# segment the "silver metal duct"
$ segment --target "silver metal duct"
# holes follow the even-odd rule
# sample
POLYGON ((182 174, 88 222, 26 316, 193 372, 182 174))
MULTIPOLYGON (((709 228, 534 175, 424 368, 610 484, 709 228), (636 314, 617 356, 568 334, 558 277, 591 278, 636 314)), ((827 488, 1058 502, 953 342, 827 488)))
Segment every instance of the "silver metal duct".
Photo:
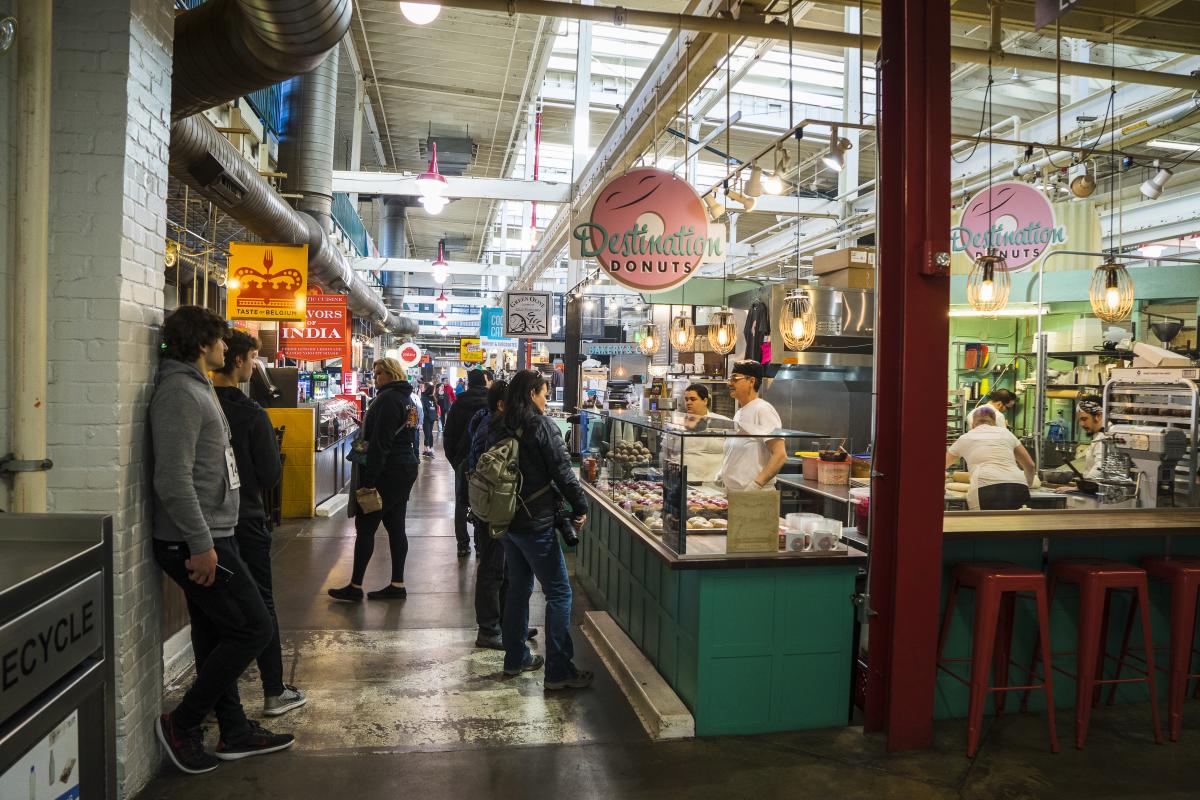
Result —
POLYGON ((174 47, 174 64, 172 76, 172 118, 176 120, 205 110, 256 90, 313 70, 340 41, 350 27, 353 7, 352 0, 209 0, 175 18, 174 47))
POLYGON ((339 57, 338 48, 334 48, 316 69, 296 79, 289 95, 288 112, 289 127, 280 143, 279 153, 280 169, 288 174, 283 184, 285 191, 303 195, 297 205, 300 210, 314 216, 327 232, 332 232, 332 177, 335 142, 337 84, 339 57))
MULTIPOLYGON (((382 212, 380 220, 378 245, 380 250, 380 255, 386 258, 402 258, 407 256, 407 206, 401 198, 384 198, 382 204, 382 212)), ((402 310, 405 291, 403 274, 396 271, 384 271, 382 275, 384 304, 390 309, 402 310)))
POLYGON ((383 328, 397 334, 416 334, 416 323, 390 314, 376 291, 355 273, 348 259, 333 243, 314 218, 293 209, 213 125, 201 115, 195 115, 172 123, 169 161, 171 173, 237 220, 253 233, 268 241, 309 245, 310 281, 332 291, 348 291, 350 308, 354 314, 371 320, 383 328))

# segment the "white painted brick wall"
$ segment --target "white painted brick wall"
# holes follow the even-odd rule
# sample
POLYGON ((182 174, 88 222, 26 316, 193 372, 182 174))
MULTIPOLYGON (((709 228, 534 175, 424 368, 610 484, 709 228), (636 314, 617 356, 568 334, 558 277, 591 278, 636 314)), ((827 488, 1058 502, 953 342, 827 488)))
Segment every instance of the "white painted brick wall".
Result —
POLYGON ((55 0, 49 321, 49 455, 56 464, 49 477, 51 510, 104 512, 114 515, 114 587, 118 714, 118 781, 126 798, 140 789, 159 767, 161 755, 152 730, 161 705, 161 573, 150 556, 149 502, 145 458, 147 405, 157 365, 158 327, 162 319, 171 64, 172 4, 166 0, 55 0))
MULTIPOLYGON (((16 94, 16 45, 6 54, 0 54, 0 315, 5 321, 0 327, 0 385, 9 385, 11 364, 9 353, 12 333, 7 321, 10 317, 10 289, 13 261, 12 221, 14 213, 15 191, 13 176, 13 167, 15 154, 16 94)), ((0 390, 0 456, 11 451, 10 398, 7 391, 0 390)), ((0 509, 9 509, 9 482, 0 478, 0 509)), ((0 17, 12 13, 14 2, 10 0, 0 0, 0 17)))

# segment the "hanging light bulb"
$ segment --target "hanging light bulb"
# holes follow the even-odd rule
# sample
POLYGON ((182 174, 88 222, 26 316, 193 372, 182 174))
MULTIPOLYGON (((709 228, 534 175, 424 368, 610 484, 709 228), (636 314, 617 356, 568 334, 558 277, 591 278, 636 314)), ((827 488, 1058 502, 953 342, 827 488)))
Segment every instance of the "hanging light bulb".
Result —
POLYGON ((1140 193, 1148 199, 1156 199, 1161 196, 1165 186, 1173 174, 1172 170, 1165 168, 1160 168, 1153 177, 1147 180, 1140 185, 1140 193))
POLYGON ((1161 257, 1165 251, 1166 248, 1162 245, 1154 244, 1146 245, 1139 248, 1139 253, 1148 259, 1156 259, 1161 257))
POLYGON ((431 143, 431 160, 427 171, 417 176, 416 181, 417 186, 423 198, 438 197, 444 197, 447 187, 447 181, 440 173, 438 166, 437 153, 437 141, 431 143))
POLYGON ((164 257, 164 265, 169 268, 176 265, 178 257, 178 244, 173 241, 167 241, 164 257))
POLYGON ((1124 266, 1110 257, 1095 269, 1091 280, 1089 290, 1089 298, 1094 314, 1103 321, 1111 323, 1118 322, 1126 318, 1132 309, 1134 298, 1134 286, 1131 276, 1124 266))
POLYGON ((448 308, 449 302, 443 288, 435 300, 435 308, 440 311, 444 311, 448 308))
POLYGON ((1086 198, 1093 194, 1096 188, 1096 183, 1090 162, 1084 161, 1076 164, 1072 167, 1069 174, 1070 180, 1070 191, 1075 197, 1086 198))
POLYGON ((816 334, 816 318, 811 296, 805 287, 790 290, 786 296, 780 321, 782 337, 787 350, 803 350, 812 345, 816 334))
POLYGON ((772 195, 779 195, 783 193, 784 188, 783 181, 776 172, 772 174, 766 174, 762 177, 761 184, 765 192, 772 195))
POLYGON ((404 17, 414 24, 419 25, 425 25, 431 23, 440 15, 441 4, 432 3, 400 2, 399 7, 404 17))
POLYGON ((672 346, 676 349, 682 351, 689 351, 693 348, 695 336, 695 328, 689 314, 682 311, 671 320, 669 328, 669 336, 672 346))
POLYGON ((645 355, 652 355, 658 352, 661 347, 661 336, 658 326, 652 321, 648 321, 640 327, 641 335, 638 345, 640 352, 645 355))
POLYGON ((447 318, 445 311, 441 311, 438 316, 438 320, 443 321, 442 325, 446 323, 444 322, 447 318))
POLYGON ((710 316, 708 331, 709 342, 713 350, 721 355, 725 355, 732 351, 736 345, 737 334, 733 312, 727 306, 717 311, 710 316))
POLYGON ((968 276, 967 289, 968 303, 977 311, 985 314, 998 312, 1007 305, 1011 287, 1010 278, 1006 262, 1003 258, 997 255, 995 249, 989 249, 988 253, 978 255, 968 276))
POLYGON ((449 276, 449 265, 444 256, 444 251, 443 242, 439 241, 438 257, 432 264, 431 275, 436 284, 444 284, 449 276))
POLYGON ((707 209, 710 220, 714 222, 718 221, 725 213, 725 209, 716 197, 715 190, 703 196, 703 200, 707 209))
POLYGON ((444 197, 431 195, 431 196, 418 198, 427 213, 435 216, 441 213, 449 203, 448 199, 444 197))

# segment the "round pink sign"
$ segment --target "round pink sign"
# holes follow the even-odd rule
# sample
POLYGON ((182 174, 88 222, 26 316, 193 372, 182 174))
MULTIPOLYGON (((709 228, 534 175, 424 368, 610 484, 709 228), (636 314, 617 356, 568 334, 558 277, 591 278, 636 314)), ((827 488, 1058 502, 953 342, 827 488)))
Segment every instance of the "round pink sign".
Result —
POLYGON ((978 193, 967 203, 958 226, 952 230, 952 249, 964 253, 972 260, 992 249, 1005 260, 1010 271, 1025 269, 1043 255, 1049 247, 1066 241, 1065 229, 1057 226, 1052 205, 1039 189, 1020 182, 1007 182, 994 185, 978 193))
POLYGON ((590 221, 576 226, 572 235, 580 242, 580 253, 585 258, 596 258, 611 278, 637 291, 654 292, 678 286, 690 278, 705 257, 720 254, 723 240, 710 237, 708 221, 702 201, 690 185, 670 172, 649 168, 633 170, 612 180, 599 193, 591 211, 590 221))

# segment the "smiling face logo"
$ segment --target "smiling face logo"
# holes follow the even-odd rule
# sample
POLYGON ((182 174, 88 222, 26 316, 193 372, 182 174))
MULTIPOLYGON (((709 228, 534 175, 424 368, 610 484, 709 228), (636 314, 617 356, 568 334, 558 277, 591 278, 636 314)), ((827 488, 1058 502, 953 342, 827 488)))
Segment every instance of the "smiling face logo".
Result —
POLYGON ((711 238, 704 205, 692 187, 672 173, 649 168, 631 171, 614 179, 601 190, 591 211, 590 221, 576 226, 573 234, 580 244, 580 253, 585 258, 595 258, 613 279, 637 291, 654 292, 672 288, 689 279, 702 261, 721 252, 721 238, 711 238))
POLYGON ((973 260, 993 247, 997 254, 1005 259, 1009 270, 1016 271, 1026 268, 1042 256, 1050 246, 1066 242, 1066 229, 1057 226, 1052 205, 1040 191, 1025 183, 1006 182, 995 185, 976 194, 965 206, 959 226, 952 230, 952 246, 955 252, 964 252, 973 260))

